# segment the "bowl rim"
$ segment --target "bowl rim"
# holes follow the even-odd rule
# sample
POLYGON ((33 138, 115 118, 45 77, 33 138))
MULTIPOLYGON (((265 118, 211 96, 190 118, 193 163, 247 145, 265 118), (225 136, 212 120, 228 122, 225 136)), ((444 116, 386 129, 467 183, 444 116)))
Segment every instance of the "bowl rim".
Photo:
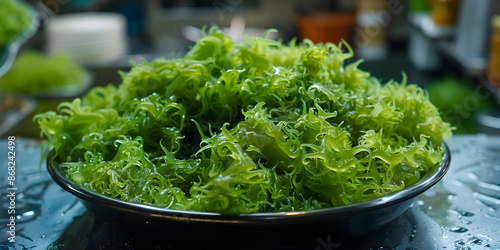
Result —
POLYGON ((178 210, 125 201, 119 199, 106 196, 94 191, 86 189, 76 184, 69 180, 60 168, 51 164, 53 149, 50 150, 46 160, 47 168, 52 179, 65 190, 86 202, 97 202, 103 206, 110 207, 115 210, 135 214, 144 214, 157 219, 166 219, 178 221, 191 221, 211 223, 242 224, 260 224, 268 222, 287 221, 291 219, 309 219, 313 217, 345 217, 369 211, 374 211, 390 207, 414 198, 429 189, 442 179, 449 169, 451 158, 450 150, 444 141, 442 144, 444 150, 441 162, 436 164, 434 172, 425 175, 425 177, 418 182, 412 185, 394 193, 376 199, 344 206, 301 211, 273 212, 241 214, 228 214, 209 212, 178 210))

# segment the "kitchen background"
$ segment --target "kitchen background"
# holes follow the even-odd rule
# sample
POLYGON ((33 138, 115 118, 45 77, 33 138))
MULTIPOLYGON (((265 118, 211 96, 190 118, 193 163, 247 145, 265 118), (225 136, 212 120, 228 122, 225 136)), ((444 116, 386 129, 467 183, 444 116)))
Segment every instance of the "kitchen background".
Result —
POLYGON ((253 36, 261 36, 268 28, 276 28, 278 32, 270 33, 268 39, 281 39, 286 42, 295 37, 308 38, 315 42, 341 42, 342 37, 353 49, 356 57, 350 60, 364 59, 360 68, 370 72, 382 82, 392 80, 401 81, 405 72, 409 83, 415 83, 426 88, 433 103, 439 107, 445 119, 457 127, 454 133, 500 133, 499 103, 500 95, 500 16, 500 2, 492 0, 319 0, 302 1, 270 0, 187 0, 152 0, 148 1, 130 0, 119 1, 107 0, 31 0, 24 3, 29 4, 39 22, 28 39, 19 45, 12 68, 4 64, 3 75, 0 79, 1 97, 0 134, 4 137, 11 135, 38 137, 38 128, 31 120, 33 114, 56 108, 58 103, 80 96, 94 85, 120 84, 121 80, 118 70, 128 71, 131 62, 149 61, 157 57, 182 56, 202 34, 202 27, 215 24, 224 29, 234 40, 244 40, 244 33, 253 36))
MULTIPOLYGON (((425 88, 434 104, 440 108, 443 118, 456 126, 455 134, 469 134, 454 136, 450 145, 452 158, 450 169, 442 181, 419 197, 409 210, 386 226, 360 239, 341 240, 326 232, 306 242, 314 249, 499 249, 500 188, 500 137, 491 135, 500 133, 500 15, 500 1, 496 0, 268 0, 145 0, 0 0, 0 155, 7 156, 9 142, 15 141, 18 154, 16 160, 17 182, 19 186, 16 221, 19 239, 16 246, 8 242, 7 227, 7 171, 0 172, 0 206, 0 249, 117 249, 174 248, 163 237, 145 240, 126 230, 120 230, 116 225, 96 218, 77 199, 57 185, 51 178, 42 161, 38 127, 32 120, 35 114, 56 109, 59 103, 84 95, 93 86, 117 85, 122 81, 118 71, 129 71, 131 64, 160 57, 182 57, 201 35, 204 26, 218 25, 235 40, 244 40, 243 34, 260 37, 268 28, 277 28, 266 38, 287 41, 297 36, 300 42, 305 36, 315 42, 341 42, 342 37, 356 53, 350 62, 363 59, 360 68, 369 72, 382 82, 407 80, 425 88), (7 43, 1 43, 11 36, 9 29, 20 25, 12 6, 22 4, 30 17, 20 36, 7 43)), ((255 240, 249 237, 249 242, 242 242, 232 248, 249 246, 255 240)), ((8 166, 8 158, 1 157, 0 165, 8 166)), ((182 248, 187 249, 186 242, 181 242, 182 248)))

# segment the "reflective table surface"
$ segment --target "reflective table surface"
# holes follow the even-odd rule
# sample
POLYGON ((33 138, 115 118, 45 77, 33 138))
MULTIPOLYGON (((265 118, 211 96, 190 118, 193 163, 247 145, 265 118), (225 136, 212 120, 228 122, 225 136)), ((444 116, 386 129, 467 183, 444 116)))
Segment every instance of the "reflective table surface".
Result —
POLYGON ((451 163, 449 172, 438 184, 418 197, 413 206, 401 216, 375 232, 347 239, 340 239, 328 232, 298 240, 278 242, 273 242, 271 246, 255 239, 244 241, 213 242, 209 245, 193 240, 182 240, 165 237, 148 237, 148 233, 140 234, 140 229, 132 231, 123 228, 111 221, 103 220, 89 213, 77 198, 63 190, 50 178, 44 162, 40 163, 40 141, 15 138, 15 158, 8 158, 9 147, 7 138, 0 140, 0 233, 0 250, 9 249, 196 249, 357 249, 500 249, 500 137, 480 135, 455 135, 448 144, 451 150, 451 163), (15 161, 15 190, 10 189, 8 166, 11 160, 15 161), (9 225, 12 215, 11 210, 15 210, 15 242, 9 242, 13 233, 9 225), (15 193, 15 209, 11 205, 12 193, 15 193))

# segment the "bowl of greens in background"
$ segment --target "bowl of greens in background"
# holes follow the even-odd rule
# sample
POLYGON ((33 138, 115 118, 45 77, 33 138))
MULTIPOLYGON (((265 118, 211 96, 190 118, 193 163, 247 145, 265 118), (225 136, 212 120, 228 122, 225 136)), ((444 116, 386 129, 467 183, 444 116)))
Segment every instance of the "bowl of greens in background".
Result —
MULTIPOLYGON (((91 74, 83 67, 75 62, 68 56, 63 54, 47 56, 41 52, 32 50, 23 50, 15 60, 11 68, 5 75, 0 78, 0 90, 6 94, 20 94, 28 96, 37 101, 37 104, 34 113, 38 113, 56 109, 60 102, 71 100, 84 94, 91 87, 93 78, 91 74)), ((39 129, 32 120, 33 114, 29 118, 16 129, 9 132, 28 137, 39 137, 39 129)))
POLYGON ((429 98, 434 105, 439 108, 444 120, 456 128, 453 134, 462 134, 485 133, 477 123, 476 118, 481 114, 488 111, 497 109, 497 105, 489 93, 486 88, 476 85, 469 80, 450 76, 446 76, 432 81, 428 89, 429 94, 429 98), (483 94, 484 91, 488 94, 483 94))
POLYGON ((29 5, 20 1, 14 0, 6 0, 2 2, 2 7, 0 10, 0 76, 4 75, 9 70, 13 63, 20 47, 31 37, 32 37, 37 30, 39 25, 39 17, 35 10, 29 5))
POLYGON ((34 117, 47 141, 45 147, 51 149, 47 157, 47 167, 53 179, 66 190, 80 198, 94 215, 124 223, 123 229, 182 240, 233 240, 292 239, 321 232, 334 232, 338 236, 360 235, 384 225, 406 211, 416 197, 439 181, 448 169, 451 156, 443 139, 451 136, 452 126, 444 121, 424 90, 403 78, 401 82, 391 81, 382 85, 375 77, 357 67, 362 61, 346 63, 354 54, 347 44, 316 44, 306 39, 299 44, 295 39, 286 44, 261 37, 246 37, 246 42, 235 42, 216 27, 211 27, 183 58, 160 58, 133 65, 129 72, 121 72, 123 82, 117 86, 95 87, 82 97, 60 104, 57 110, 39 114, 34 117))

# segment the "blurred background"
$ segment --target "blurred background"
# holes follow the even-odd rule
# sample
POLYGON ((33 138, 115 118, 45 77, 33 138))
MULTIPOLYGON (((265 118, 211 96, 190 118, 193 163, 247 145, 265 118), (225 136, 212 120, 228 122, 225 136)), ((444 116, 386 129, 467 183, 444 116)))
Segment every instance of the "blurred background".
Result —
MULTIPOLYGON (((0 77, 0 136, 16 135, 27 137, 39 137, 37 126, 31 121, 33 114, 56 109, 58 103, 80 96, 93 86, 121 83, 119 70, 129 71, 131 62, 149 61, 157 57, 182 57, 202 34, 202 27, 216 24, 235 40, 243 40, 243 34, 260 37, 268 28, 276 28, 278 32, 269 34, 268 39, 280 39, 286 42, 293 38, 308 38, 315 42, 328 42, 339 43, 344 38, 356 53, 351 62, 362 58, 365 62, 359 68, 370 72, 382 82, 392 80, 401 81, 405 71, 409 83, 415 83, 427 89, 432 102, 440 108, 444 119, 456 126, 456 133, 477 133, 500 134, 500 0, 311 0, 307 1, 291 0, 148 0, 34 0, 24 1, 10 0, 0 2, 0 8, 7 12, 7 2, 24 5, 32 18, 38 20, 25 29, 32 31, 21 42, 1 45, 0 63, 4 69, 0 77)), ((0 28, 10 25, 7 21, 0 20, 0 28)))

